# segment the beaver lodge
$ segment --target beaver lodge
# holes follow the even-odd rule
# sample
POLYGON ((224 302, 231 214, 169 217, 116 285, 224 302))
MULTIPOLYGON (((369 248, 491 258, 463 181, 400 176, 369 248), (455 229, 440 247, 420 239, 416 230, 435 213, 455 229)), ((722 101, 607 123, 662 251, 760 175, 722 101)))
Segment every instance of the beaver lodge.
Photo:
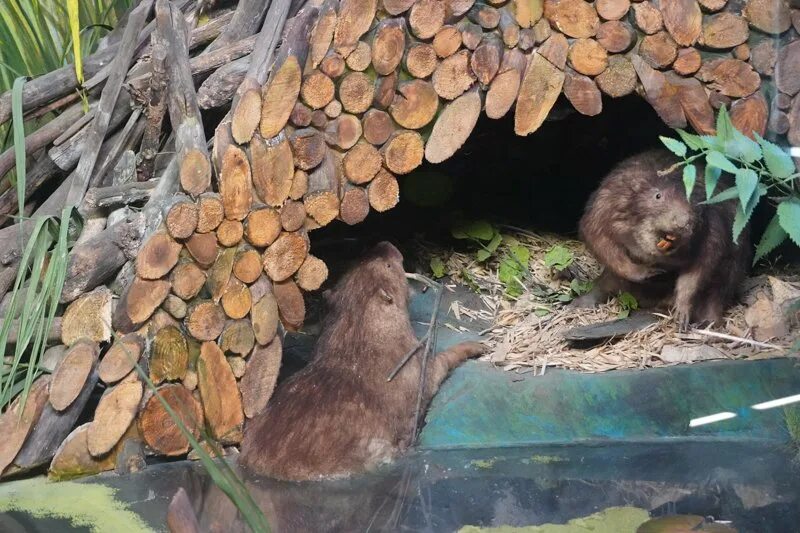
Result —
MULTIPOLYGON (((218 445, 238 445, 246 421, 266 406, 281 370, 283 333, 301 331, 320 290, 353 238, 398 240, 421 274, 438 276, 449 289, 470 287, 478 296, 439 312, 472 321, 494 345, 488 360, 508 370, 542 373, 554 366, 587 371, 644 367, 713 358, 739 358, 784 352, 791 342, 791 322, 778 311, 800 295, 793 275, 758 276, 714 336, 696 331, 679 335, 667 316, 620 339, 586 348, 566 343, 563 333, 574 327, 614 319, 632 306, 618 301, 592 311, 565 308, 575 284, 590 280, 599 269, 573 236, 584 200, 614 162, 679 127, 714 134, 716 107, 728 106, 733 124, 742 131, 800 145, 800 16, 782 0, 594 0, 365 0, 200 2, 202 14, 187 0, 141 0, 83 63, 88 112, 84 110, 73 65, 25 82, 20 105, 26 116, 58 115, 24 140, 28 158, 23 219, 8 177, 0 198, 2 264, 0 290, 9 336, 6 354, 40 352, 15 319, 24 297, 11 298, 16 280, 24 296, 29 261, 20 234, 30 236, 42 217, 60 217, 67 206, 76 208, 63 288, 38 374, 23 406, 18 397, 0 418, 5 436, 0 452, 0 469, 6 476, 47 465, 52 478, 64 479, 121 467, 136 468, 142 441, 149 453, 166 457, 186 456, 191 446, 133 367, 138 360, 167 402, 196 436, 204 425, 218 445), (506 236, 489 256, 480 258, 473 239, 452 240, 452 208, 461 209, 462 222, 506 236), (511 244, 526 257, 529 268, 509 274, 502 265, 511 244)), ((12 120, 11 92, 0 96, 0 124, 12 120)), ((14 152, 0 154, 0 175, 14 168, 14 152)))

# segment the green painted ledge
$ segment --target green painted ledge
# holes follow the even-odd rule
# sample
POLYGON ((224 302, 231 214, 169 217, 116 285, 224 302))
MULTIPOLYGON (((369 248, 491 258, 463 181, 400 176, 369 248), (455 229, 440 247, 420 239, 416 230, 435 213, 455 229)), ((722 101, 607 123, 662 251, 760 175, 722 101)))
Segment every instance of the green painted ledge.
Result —
POLYGON ((484 362, 471 361, 456 369, 434 398, 420 441, 422 449, 482 448, 587 442, 636 441, 657 441, 665 439, 714 439, 790 441, 783 407, 756 411, 751 405, 800 393, 800 370, 795 359, 771 359, 755 361, 725 361, 633 371, 618 371, 600 374, 586 374, 554 370, 543 376, 521 375, 496 369, 484 362), (721 412, 735 413, 735 418, 691 428, 689 420, 721 412))

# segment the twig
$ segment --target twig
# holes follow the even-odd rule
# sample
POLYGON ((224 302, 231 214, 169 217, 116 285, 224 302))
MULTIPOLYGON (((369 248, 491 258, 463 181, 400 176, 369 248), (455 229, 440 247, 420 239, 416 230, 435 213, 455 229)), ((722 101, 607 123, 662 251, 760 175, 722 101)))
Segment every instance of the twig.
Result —
POLYGON ((407 353, 403 358, 390 373, 387 377, 387 382, 391 382, 396 375, 427 340, 429 336, 429 333, 426 333, 407 353))
POLYGON ((748 344, 757 347, 779 350, 785 350, 785 347, 753 340, 728 334, 716 332, 705 329, 702 330, 693 328, 691 332, 694 333, 711 337, 748 344))

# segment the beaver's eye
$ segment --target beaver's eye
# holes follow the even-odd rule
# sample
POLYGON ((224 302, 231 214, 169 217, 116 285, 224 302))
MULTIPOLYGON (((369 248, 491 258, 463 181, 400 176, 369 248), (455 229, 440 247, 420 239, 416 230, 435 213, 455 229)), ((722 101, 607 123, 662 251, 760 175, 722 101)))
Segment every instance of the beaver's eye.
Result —
POLYGON ((657 192, 655 195, 655 199, 658 200, 660 200, 662 198, 662 194, 661 192, 657 192))

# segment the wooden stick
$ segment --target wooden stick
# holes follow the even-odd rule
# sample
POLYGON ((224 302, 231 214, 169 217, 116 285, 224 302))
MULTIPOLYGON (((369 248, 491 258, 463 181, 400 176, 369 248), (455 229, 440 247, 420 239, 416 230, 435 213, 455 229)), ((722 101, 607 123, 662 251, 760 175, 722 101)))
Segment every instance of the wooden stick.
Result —
POLYGON ((713 331, 706 329, 698 329, 694 328, 691 332, 697 334, 720 339, 742 343, 762 348, 778 350, 782 351, 787 348, 777 345, 758 341, 723 333, 713 331))

